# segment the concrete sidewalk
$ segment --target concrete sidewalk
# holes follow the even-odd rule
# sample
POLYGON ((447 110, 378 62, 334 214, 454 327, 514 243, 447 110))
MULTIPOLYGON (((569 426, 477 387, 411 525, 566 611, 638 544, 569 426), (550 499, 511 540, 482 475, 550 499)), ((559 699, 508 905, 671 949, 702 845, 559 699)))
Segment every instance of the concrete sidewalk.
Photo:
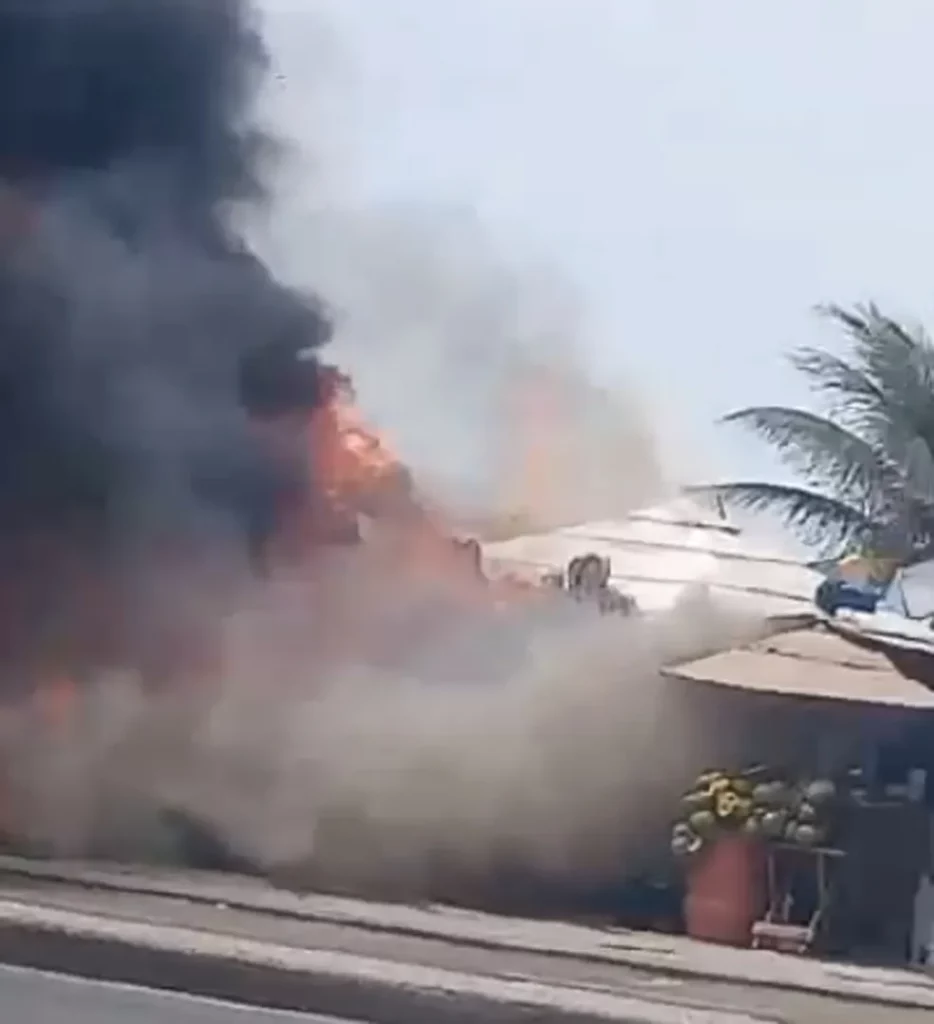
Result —
POLYGON ((298 894, 275 888, 261 879, 180 870, 73 864, 0 857, 0 895, 6 883, 67 885, 93 892, 171 898, 206 907, 221 908, 299 923, 337 926, 386 936, 437 941, 451 946, 564 958, 667 976, 812 994, 849 1001, 934 1010, 934 977, 910 970, 857 967, 760 951, 718 947, 679 937, 596 928, 570 924, 506 918, 441 906, 415 907, 327 896, 298 894))
POLYGON ((631 997, 624 993, 545 983, 534 979, 509 979, 315 949, 303 949, 196 929, 85 914, 0 900, 0 961, 154 988, 165 988, 247 1004, 385 1024, 464 1024, 487 1021, 497 1024, 523 1024, 545 1020, 573 1024, 778 1024, 774 1017, 631 997))

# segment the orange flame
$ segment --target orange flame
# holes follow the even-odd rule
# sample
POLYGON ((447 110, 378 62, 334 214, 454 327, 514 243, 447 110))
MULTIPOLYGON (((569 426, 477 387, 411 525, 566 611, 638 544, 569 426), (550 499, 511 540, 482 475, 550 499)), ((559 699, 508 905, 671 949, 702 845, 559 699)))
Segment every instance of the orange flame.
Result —
POLYGON ((356 405, 354 392, 349 380, 335 372, 332 390, 327 403, 313 415, 311 427, 311 457, 317 483, 331 499, 354 506, 373 498, 391 479, 396 478, 403 472, 402 464, 382 438, 365 423, 356 405))
POLYGON ((307 451, 316 498, 310 496, 305 508, 287 508, 275 546, 279 563, 295 565, 330 536, 366 539, 357 532, 362 518, 368 519, 379 542, 379 557, 394 574, 416 584, 424 583, 467 603, 495 604, 521 596, 527 589, 487 579, 483 571, 482 554, 477 545, 457 543, 457 533, 437 510, 424 503, 414 489, 407 469, 385 438, 365 421, 357 405, 351 381, 336 370, 330 369, 325 373, 326 401, 306 420, 307 451), (319 499, 323 493, 324 509, 319 499))
POLYGON ((543 513, 547 519, 550 510, 558 505, 557 496, 565 483, 567 465, 562 440, 567 427, 568 411, 560 380, 547 367, 529 366, 518 382, 515 397, 516 428, 512 450, 507 453, 512 464, 508 467, 504 504, 505 511, 523 523, 531 516, 531 522, 538 520, 543 513))
POLYGON ((316 483, 338 508, 364 514, 389 526, 393 540, 394 552, 406 576, 428 576, 461 586, 465 583, 477 584, 479 574, 471 568, 467 550, 455 544, 452 532, 436 513, 429 510, 414 492, 405 466, 385 439, 364 420, 356 403, 354 390, 348 378, 334 371, 331 393, 327 402, 314 416, 311 425, 311 457, 316 483))

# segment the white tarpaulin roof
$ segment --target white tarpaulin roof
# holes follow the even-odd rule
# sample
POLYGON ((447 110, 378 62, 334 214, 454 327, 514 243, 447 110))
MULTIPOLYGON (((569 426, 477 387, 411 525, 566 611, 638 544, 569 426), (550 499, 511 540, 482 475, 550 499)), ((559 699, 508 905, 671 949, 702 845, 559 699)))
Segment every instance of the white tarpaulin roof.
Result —
POLYGON ((563 571, 573 557, 591 552, 611 560, 611 583, 635 598, 644 611, 660 611, 670 608, 691 589, 704 585, 714 597, 751 604, 767 616, 812 612, 814 595, 822 576, 798 560, 755 541, 741 528, 694 499, 683 497, 663 505, 633 513, 621 520, 592 522, 489 544, 483 548, 487 570, 493 575, 508 572, 533 576, 548 571, 563 571))
POLYGON ((934 711, 934 691, 899 672, 882 651, 861 647, 819 623, 811 628, 790 631, 664 670, 664 674, 675 678, 762 693, 934 711))
POLYGON ((882 608, 871 614, 848 609, 839 609, 833 617, 832 625, 839 633, 876 644, 883 647, 914 651, 934 657, 934 631, 927 620, 914 620, 882 608))
POLYGON ((928 560, 898 570, 889 588, 885 598, 885 605, 913 619, 924 619, 934 616, 934 560, 928 560))

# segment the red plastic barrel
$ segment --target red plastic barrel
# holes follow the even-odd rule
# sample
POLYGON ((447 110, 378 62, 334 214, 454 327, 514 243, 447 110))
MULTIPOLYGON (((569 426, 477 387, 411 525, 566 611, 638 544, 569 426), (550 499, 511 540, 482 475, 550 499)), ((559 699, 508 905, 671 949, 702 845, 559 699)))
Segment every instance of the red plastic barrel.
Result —
POLYGON ((761 917, 765 907, 765 852, 761 843, 744 836, 724 836, 710 843, 700 853, 689 870, 685 908, 685 922, 688 936, 725 945, 750 946, 752 925, 761 917))

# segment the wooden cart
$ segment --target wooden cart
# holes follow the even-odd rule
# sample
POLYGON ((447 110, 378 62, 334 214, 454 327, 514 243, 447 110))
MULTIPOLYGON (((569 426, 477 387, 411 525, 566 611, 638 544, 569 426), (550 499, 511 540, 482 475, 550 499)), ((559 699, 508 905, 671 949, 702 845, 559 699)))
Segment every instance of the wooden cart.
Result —
POLYGON ((752 931, 752 948, 769 948, 801 954, 812 951, 826 925, 829 912, 832 907, 839 865, 846 856, 843 850, 827 847, 807 847, 783 843, 771 844, 767 852, 767 910, 764 918, 754 923, 752 931), (813 908, 807 922, 793 921, 796 898, 795 889, 808 874, 814 883, 815 895, 813 908))

